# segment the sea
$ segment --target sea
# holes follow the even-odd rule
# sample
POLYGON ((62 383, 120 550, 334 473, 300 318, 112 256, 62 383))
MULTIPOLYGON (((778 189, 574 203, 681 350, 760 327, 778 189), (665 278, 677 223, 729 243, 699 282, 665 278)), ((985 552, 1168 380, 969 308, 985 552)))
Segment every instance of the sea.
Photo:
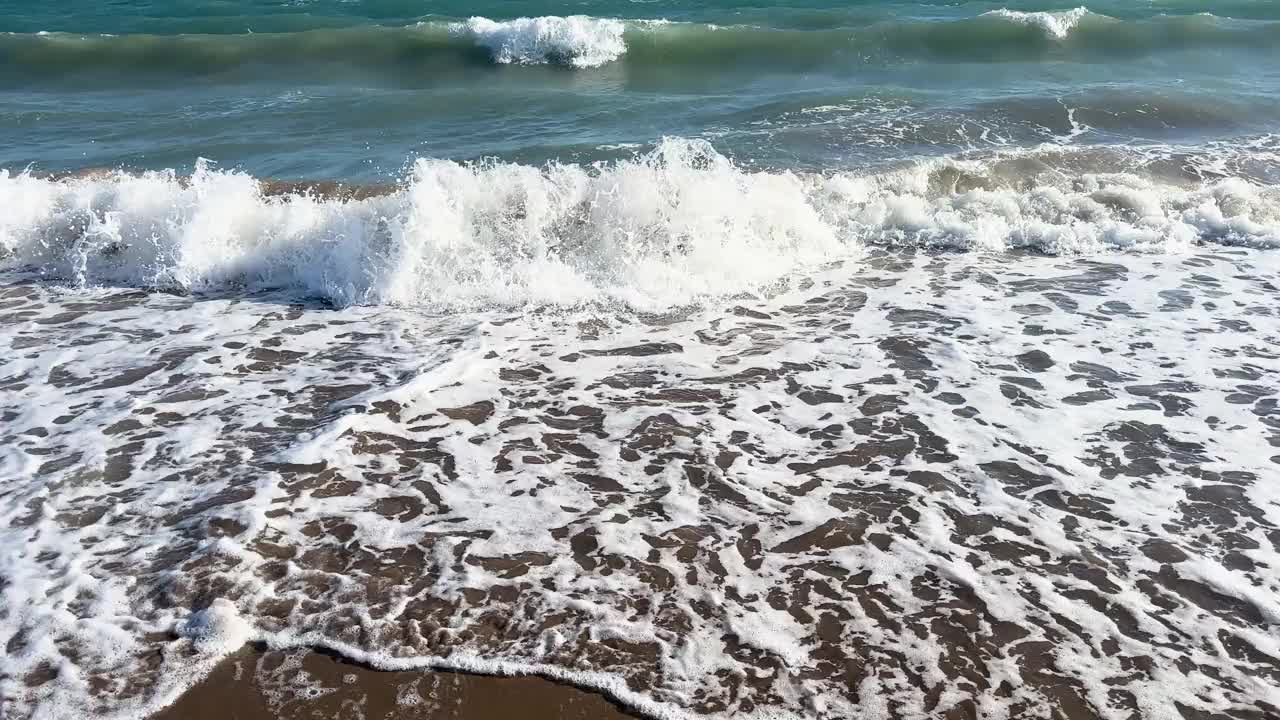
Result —
MULTIPOLYGON (((12 720, 150 717, 246 648, 320 652, 371 668, 540 676, 603 694, 636 716, 658 720, 1012 719, 1263 720, 1280 714, 1280 3, 1267 0, 968 1, 538 0, 0 0, 0 716, 12 720)), ((335 691, 294 670, 277 673, 267 699, 280 703, 335 691)), ((430 717, 431 695, 402 693, 403 717, 430 717)))

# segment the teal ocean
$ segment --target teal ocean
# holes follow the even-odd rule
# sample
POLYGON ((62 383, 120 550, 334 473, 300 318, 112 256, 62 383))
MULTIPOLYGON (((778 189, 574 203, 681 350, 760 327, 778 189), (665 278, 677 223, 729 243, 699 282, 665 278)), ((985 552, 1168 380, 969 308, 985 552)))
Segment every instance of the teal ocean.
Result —
POLYGON ((0 168, 60 171, 96 167, 189 172, 200 158, 264 178, 373 181, 400 179, 415 158, 584 163, 630 157, 669 137, 704 140, 743 167, 824 171, 858 169, 920 157, 1063 141, 1082 146, 1195 146, 1213 142, 1254 142, 1274 129, 1280 113, 1280 4, 1242 0, 1219 2, 1105 0, 1085 7, 1049 2, 787 2, 769 6, 742 2, 410 2, 406 0, 220 0, 98 3, 81 0, 42 4, 5 0, 0 7, 0 168))

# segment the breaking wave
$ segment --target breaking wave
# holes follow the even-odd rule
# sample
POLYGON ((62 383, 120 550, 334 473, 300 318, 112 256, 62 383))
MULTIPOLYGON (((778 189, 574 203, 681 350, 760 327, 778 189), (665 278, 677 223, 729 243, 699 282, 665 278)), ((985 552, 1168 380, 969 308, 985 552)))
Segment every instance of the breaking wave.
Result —
POLYGON ((1090 14, 1088 8, 1082 6, 1071 10, 1056 12, 1030 12, 1016 11, 1003 8, 986 13, 983 16, 1002 18, 1017 24, 1035 27, 1042 30, 1050 36, 1057 39, 1065 39, 1081 20, 1090 14))
POLYGON ((482 17, 474 17, 465 22, 451 25, 453 32, 468 36, 489 50, 494 62, 501 64, 559 64, 576 67, 596 67, 617 59, 627 50, 623 37, 625 25, 619 20, 574 16, 568 17, 549 16, 498 22, 482 17))
POLYGON ((0 266, 77 284, 216 291, 234 288, 283 289, 338 304, 392 304, 467 307, 618 302, 641 308, 667 307, 716 296, 767 291, 807 267, 855 255, 867 245, 992 252, 1017 251, 1064 254, 1116 251, 1181 252, 1203 243, 1272 247, 1280 244, 1280 190, 1235 177, 1177 183, 1139 172, 1066 172, 1051 165, 1053 155, 919 160, 900 170, 869 175, 746 171, 701 141, 668 139, 648 154, 610 164, 529 166, 497 162, 471 164, 419 159, 406 185, 366 199, 264 193, 262 183, 248 175, 201 165, 189 179, 169 172, 138 174, 112 173, 57 180, 22 174, 0 176, 0 266))

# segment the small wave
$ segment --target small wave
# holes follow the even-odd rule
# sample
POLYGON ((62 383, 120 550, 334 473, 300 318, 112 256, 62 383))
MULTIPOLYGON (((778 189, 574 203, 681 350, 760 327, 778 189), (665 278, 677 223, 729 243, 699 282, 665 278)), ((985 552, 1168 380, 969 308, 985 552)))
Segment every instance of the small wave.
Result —
POLYGON ((419 304, 446 308, 618 302, 641 308, 669 307, 710 297, 765 290, 808 267, 876 245, 986 251, 1028 250, 1056 254, 1127 250, 1177 253, 1202 243, 1280 247, 1280 191, 1233 178, 1179 185, 1132 173, 1067 173, 1046 164, 1051 158, 921 161, 901 170, 868 176, 744 171, 703 142, 672 139, 632 160, 597 166, 555 165, 540 168, 496 162, 469 165, 421 159, 407 185, 384 196, 342 200, 303 195, 270 196, 248 175, 201 166, 189 180, 170 173, 121 174, 56 181, 25 175, 0 174, 0 206, 11 209, 0 218, 0 267, 29 270, 77 284, 206 290, 282 288, 337 304, 419 304))
POLYGON ((451 32, 468 36, 490 51, 494 63, 502 64, 558 64, 581 68, 598 67, 621 57, 626 51, 624 32, 626 27, 622 21, 613 19, 601 19, 584 16, 546 16, 503 21, 496 21, 481 17, 473 17, 465 22, 450 24, 451 32))
POLYGON ((144 83, 156 78, 217 76, 236 72, 260 76, 265 67, 275 74, 324 79, 338 66, 345 72, 362 69, 384 79, 420 80, 473 66, 512 65, 555 65, 583 71, 622 63, 634 68, 671 68, 694 74, 756 68, 762 72, 836 71, 909 58, 995 62, 1035 60, 1050 54, 1085 62, 1100 62, 1161 52, 1215 47, 1272 52, 1280 41, 1280 22, 1239 23, 1205 15, 1163 16, 1142 20, 1117 20, 1079 9, 1055 13, 1031 13, 1003 10, 959 20, 895 20, 870 25, 806 30, 570 16, 550 16, 498 21, 476 16, 467 20, 429 20, 407 27, 371 26, 275 34, 203 35, 104 35, 0 33, 0 82, 33 85, 87 81, 90 85, 144 83))
POLYGON ((1003 18, 1017 24, 1037 27, 1052 37, 1059 40, 1065 39, 1074 28, 1087 16, 1092 15, 1088 8, 1082 6, 1070 10, 1054 12, 1041 11, 1037 12, 1030 12, 1018 11, 1003 8, 988 12, 983 16, 1003 18))

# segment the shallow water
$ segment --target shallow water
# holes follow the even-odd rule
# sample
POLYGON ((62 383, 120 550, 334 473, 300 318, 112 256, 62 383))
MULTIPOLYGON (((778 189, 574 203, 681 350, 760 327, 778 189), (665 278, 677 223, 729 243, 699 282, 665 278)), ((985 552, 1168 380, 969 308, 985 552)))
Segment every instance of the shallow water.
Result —
POLYGON ((811 285, 774 298, 668 315, 481 313, 438 315, 386 307, 312 308, 279 295, 193 297, 13 284, 5 292, 5 546, 7 663, 14 706, 67 717, 103 704, 132 713, 175 693, 245 639, 325 647, 389 668, 528 669, 596 686, 654 716, 926 717, 946 712, 987 716, 1177 717, 1180 708, 1235 717, 1272 716, 1280 706, 1275 502, 1280 435, 1275 406, 1277 258, 1267 252, 1228 250, 1176 257, 1004 258, 877 253, 811 275, 811 285))

